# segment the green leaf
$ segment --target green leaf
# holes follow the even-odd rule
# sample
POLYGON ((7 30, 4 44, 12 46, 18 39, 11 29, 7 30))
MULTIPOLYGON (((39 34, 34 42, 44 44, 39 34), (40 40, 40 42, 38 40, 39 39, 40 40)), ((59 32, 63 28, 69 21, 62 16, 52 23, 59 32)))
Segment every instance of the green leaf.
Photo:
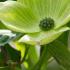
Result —
POLYGON ((17 50, 21 52, 21 63, 24 63, 21 65, 24 65, 26 69, 27 68, 29 67, 30 68, 36 64, 39 58, 38 52, 37 51, 37 47, 26 44, 16 42, 18 41, 14 41, 10 43, 11 46, 17 50), (26 62, 29 63, 27 65, 29 66, 25 66, 25 62, 26 62), (27 62, 26 59, 27 60, 29 61, 27 62), (29 58, 27 58, 27 57, 28 57, 29 58))
POLYGON ((1 67, 0 70, 9 70, 9 69, 8 65, 7 67, 1 67))
POLYGON ((63 27, 61 28, 56 30, 52 30, 45 32, 36 33, 32 34, 27 34, 20 38, 19 41, 20 42, 29 44, 33 45, 40 44, 40 45, 47 44, 51 42, 57 38, 64 32, 70 29, 67 27, 63 27))
POLYGON ((42 52, 40 56, 39 60, 36 64, 31 70, 41 70, 44 64, 45 63, 46 63, 46 67, 48 62, 48 61, 51 56, 49 52, 48 51, 47 47, 41 47, 43 51, 42 52))
POLYGON ((9 56, 10 59, 8 60, 12 60, 10 61, 14 62, 20 63, 21 58, 21 54, 20 51, 14 49, 8 44, 6 45, 5 46, 5 47, 9 56))
POLYGON ((67 32, 64 34, 56 40, 53 42, 45 46, 49 49, 48 50, 50 53, 56 60, 64 69, 65 67, 65 70, 70 70, 70 56, 69 58, 70 54, 70 53, 68 49, 68 32, 67 32))
POLYGON ((0 2, 3 2, 7 0, 5 0, 0 0, 0 2))
POLYGON ((61 68, 58 63, 54 60, 53 60, 47 65, 49 66, 45 69, 42 70, 65 70, 61 68))
POLYGON ((34 46, 28 45, 29 48, 28 52, 27 56, 28 55, 27 61, 28 65, 28 69, 31 70, 32 67, 38 62, 40 54, 39 55, 40 50, 39 52, 40 49, 38 47, 40 46, 34 46))
POLYGON ((35 47, 37 46, 31 46, 29 48, 28 55, 31 60, 33 63, 34 64, 36 64, 38 60, 40 55, 38 55, 39 50, 38 49, 37 47, 39 47, 39 46, 35 47))

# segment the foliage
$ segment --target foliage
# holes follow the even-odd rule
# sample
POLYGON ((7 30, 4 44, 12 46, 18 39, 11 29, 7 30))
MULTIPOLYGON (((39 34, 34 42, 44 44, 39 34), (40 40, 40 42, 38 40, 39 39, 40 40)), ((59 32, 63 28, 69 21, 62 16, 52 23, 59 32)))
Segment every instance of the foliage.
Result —
POLYGON ((70 0, 16 0, 0 0, 1 1, 0 4, 0 70, 70 70, 70 43, 69 45, 70 39, 69 41, 70 37, 69 31, 70 29, 70 0))

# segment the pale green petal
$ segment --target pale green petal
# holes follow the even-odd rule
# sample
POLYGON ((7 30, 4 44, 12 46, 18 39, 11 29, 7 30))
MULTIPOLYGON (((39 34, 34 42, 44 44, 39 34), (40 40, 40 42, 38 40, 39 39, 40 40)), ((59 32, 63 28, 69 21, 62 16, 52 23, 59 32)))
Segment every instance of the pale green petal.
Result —
POLYGON ((32 11, 21 4, 15 1, 7 1, 5 2, 1 2, 0 5, 0 20, 9 28, 15 31, 28 33, 39 32, 40 30, 38 24, 39 26, 39 20, 38 22, 39 18, 38 20, 37 15, 32 12, 32 11))
POLYGON ((63 15, 64 16, 66 12, 67 12, 70 7, 70 6, 67 6, 70 4, 70 0, 18 0, 18 2, 20 2, 26 6, 30 8, 36 12, 37 15, 37 12, 40 16, 40 17, 44 18, 42 17, 51 17, 58 18, 62 16, 63 15))
POLYGON ((67 21, 68 22, 70 17, 67 16, 70 14, 70 0, 17 0, 26 6, 32 9, 38 16, 39 18, 40 16, 41 20, 46 17, 49 17, 54 19, 55 21, 55 28, 59 28, 59 27, 64 25, 64 23, 65 25, 67 21), (63 20, 67 19, 66 22, 63 20))
POLYGON ((65 25, 66 24, 70 21, 70 14, 68 15, 63 19, 62 19, 58 22, 57 23, 54 29, 56 29, 60 27, 65 25))
POLYGON ((23 42, 29 44, 35 45, 36 44, 41 44, 39 45, 47 44, 51 42, 57 38, 64 32, 68 30, 70 30, 70 28, 66 27, 63 27, 58 30, 52 30, 47 32, 43 32, 31 34, 24 35, 19 41, 19 42, 23 42))

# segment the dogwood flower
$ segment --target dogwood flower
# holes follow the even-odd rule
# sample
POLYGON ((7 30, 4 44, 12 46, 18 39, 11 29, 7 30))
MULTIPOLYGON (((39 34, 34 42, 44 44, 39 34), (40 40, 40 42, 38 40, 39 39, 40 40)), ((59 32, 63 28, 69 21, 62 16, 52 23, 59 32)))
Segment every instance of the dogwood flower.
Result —
POLYGON ((0 19, 3 23, 5 25, 10 29, 17 32, 25 33, 27 35, 25 35, 18 41, 21 42, 22 42, 33 45, 37 44, 44 45, 42 44, 47 44, 53 41, 59 37, 62 33, 68 30, 70 30, 70 29, 67 25, 70 20, 70 0, 18 0, 16 1, 9 1, 1 2, 0 5, 0 19))

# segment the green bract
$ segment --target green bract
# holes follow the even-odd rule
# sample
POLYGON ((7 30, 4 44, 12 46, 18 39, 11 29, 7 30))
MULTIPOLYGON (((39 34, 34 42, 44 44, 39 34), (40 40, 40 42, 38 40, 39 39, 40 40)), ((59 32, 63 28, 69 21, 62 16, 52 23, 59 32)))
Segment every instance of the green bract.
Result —
POLYGON ((0 19, 4 24, 5 25, 10 29, 14 31, 20 32, 22 33, 26 33, 26 35, 22 37, 22 38, 18 41, 27 43, 32 44, 47 44, 51 42, 61 35, 63 32, 69 30, 69 29, 70 28, 65 25, 69 22, 70 18, 70 0, 19 0, 17 1, 11 1, 1 2, 0 5, 0 19), (51 18, 53 19, 55 23, 54 22, 54 27, 51 29, 44 31, 44 30, 39 27, 41 26, 39 26, 41 21, 46 18, 51 18), (26 39, 26 37, 29 37, 29 39, 26 39))

